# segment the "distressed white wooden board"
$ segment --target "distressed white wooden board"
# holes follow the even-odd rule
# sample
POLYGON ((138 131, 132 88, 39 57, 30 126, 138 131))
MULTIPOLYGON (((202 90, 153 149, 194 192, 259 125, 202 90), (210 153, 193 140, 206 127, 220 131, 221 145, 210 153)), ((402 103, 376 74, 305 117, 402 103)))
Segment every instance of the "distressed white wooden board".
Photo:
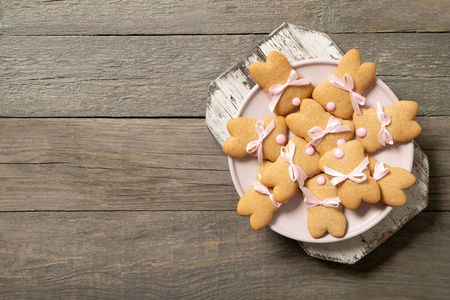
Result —
MULTIPOLYGON (((333 59, 339 59, 344 55, 326 34, 310 30, 290 24, 284 23, 259 44, 246 58, 238 62, 209 85, 210 96, 207 101, 206 118, 206 125, 221 146, 229 136, 225 124, 234 117, 243 100, 255 84, 249 73, 250 64, 257 61, 265 61, 267 54, 273 50, 281 51, 291 62, 314 58, 333 59)), ((414 150, 413 174, 417 177, 417 183, 407 191, 408 203, 402 207, 393 209, 389 215, 373 228, 358 236, 341 242, 321 244, 298 242, 310 256, 331 261, 349 264, 354 264, 399 230, 405 223, 416 215, 428 205, 428 180, 429 174, 428 159, 416 143, 414 150)))

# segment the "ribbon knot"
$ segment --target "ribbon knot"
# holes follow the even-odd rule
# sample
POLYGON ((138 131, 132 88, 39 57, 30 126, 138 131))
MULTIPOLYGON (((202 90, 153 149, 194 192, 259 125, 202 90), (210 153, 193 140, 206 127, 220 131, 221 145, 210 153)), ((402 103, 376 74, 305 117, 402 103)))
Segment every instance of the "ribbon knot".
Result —
POLYGON ((377 115, 379 120, 381 124, 381 129, 379 135, 379 143, 385 147, 386 143, 392 145, 394 144, 392 135, 388 130, 386 127, 387 126, 391 123, 391 118, 389 113, 383 111, 383 109, 380 104, 381 103, 377 102, 377 115))
POLYGON ((269 104, 269 108, 271 112, 273 112, 281 96, 285 89, 289 86, 298 86, 305 85, 309 84, 311 80, 306 78, 300 79, 298 79, 299 76, 295 70, 291 70, 290 74, 286 83, 284 84, 276 84, 270 87, 269 90, 269 97, 271 97, 271 100, 269 104))
MULTIPOLYGON (((254 190, 264 195, 267 195, 271 201, 274 206, 278 208, 282 205, 282 203, 276 202, 274 199, 273 195, 270 191, 268 187, 257 181, 256 180, 253 184, 253 190, 254 190)), ((262 175, 258 174, 259 180, 261 180, 261 176, 262 175)))
POLYGON ((354 83, 352 78, 349 74, 345 74, 342 79, 332 74, 328 75, 328 80, 335 86, 350 93, 350 97, 353 109, 358 115, 362 114, 360 109, 359 106, 365 104, 366 98, 363 96, 353 91, 354 87, 354 83))
POLYGON ((263 159, 262 144, 263 140, 268 136, 270 132, 274 129, 275 125, 274 120, 272 120, 269 124, 265 130, 264 127, 264 122, 260 120, 258 120, 255 126, 257 135, 259 136, 258 140, 254 140, 247 144, 246 150, 248 154, 256 152, 257 154, 259 164, 260 163, 262 163, 263 159))
POLYGON ((325 130, 322 130, 322 128, 317 126, 310 129, 307 133, 311 139, 313 140, 308 143, 306 147, 310 145, 317 147, 325 136, 326 134, 331 133, 335 133, 347 131, 351 131, 350 127, 346 125, 342 125, 338 118, 332 116, 331 115, 326 126, 325 130))
POLYGON ((364 160, 353 170, 350 174, 346 175, 325 166, 324 165, 324 169, 325 173, 329 175, 334 177, 331 181, 332 185, 335 186, 340 183, 348 179, 358 184, 364 182, 367 178, 367 177, 363 172, 366 168, 369 163, 369 159, 367 155, 364 160))
POLYGON ((388 174, 389 170, 390 169, 385 168, 383 162, 377 162, 375 166, 375 168, 372 177, 377 181, 381 179, 388 174))
POLYGON ((339 206, 341 202, 339 197, 328 198, 321 201, 308 189, 305 186, 302 190, 302 191, 305 195, 304 201, 306 204, 307 208, 315 207, 316 206, 321 205, 325 207, 335 208, 339 207, 339 206))
POLYGON ((301 167, 295 164, 294 161, 294 157, 296 145, 292 142, 290 142, 289 145, 289 151, 286 147, 282 146, 280 156, 284 159, 290 164, 288 169, 290 177, 293 182, 297 181, 300 187, 303 187, 304 183, 304 182, 308 177, 308 176, 301 167))

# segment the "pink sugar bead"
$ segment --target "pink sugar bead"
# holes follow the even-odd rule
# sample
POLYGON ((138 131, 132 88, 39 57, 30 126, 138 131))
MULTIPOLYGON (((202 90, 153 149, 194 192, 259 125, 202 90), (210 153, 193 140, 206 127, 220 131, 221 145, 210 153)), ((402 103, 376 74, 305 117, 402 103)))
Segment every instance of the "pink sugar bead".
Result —
POLYGON ((343 150, 339 148, 333 151, 335 152, 333 153, 335 157, 335 158, 339 159, 343 158, 345 154, 343 150))
POLYGON ((292 104, 295 106, 299 106, 301 103, 301 102, 300 98, 297 97, 292 100, 292 104))
POLYGON ((325 184, 326 182, 326 180, 324 176, 319 176, 317 179, 317 184, 321 186, 325 184))
POLYGON ((362 127, 360 128, 358 128, 356 132, 356 135, 361 138, 365 137, 367 133, 366 129, 362 127))
POLYGON ((339 139, 337 142, 337 146, 340 146, 346 143, 347 142, 343 139, 339 139))
POLYGON ((286 141, 286 138, 284 134, 279 134, 276 138, 276 142, 281 145, 284 145, 286 141))
POLYGON ((332 111, 334 111, 336 108, 336 104, 333 102, 328 102, 326 106, 327 110, 332 111))
POLYGON ((306 152, 307 155, 312 156, 315 152, 314 148, 310 146, 311 147, 306 148, 305 152, 306 152))

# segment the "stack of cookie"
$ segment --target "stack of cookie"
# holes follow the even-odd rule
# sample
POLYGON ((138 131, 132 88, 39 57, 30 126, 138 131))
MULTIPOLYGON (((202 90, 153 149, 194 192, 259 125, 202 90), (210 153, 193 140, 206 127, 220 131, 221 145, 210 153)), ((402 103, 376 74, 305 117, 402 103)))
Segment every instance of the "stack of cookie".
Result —
POLYGON ((269 97, 269 108, 277 117, 255 120, 239 117, 228 122, 227 128, 231 136, 223 146, 224 152, 232 157, 254 156, 261 165, 252 187, 240 199, 237 209, 238 215, 249 216, 251 227, 256 231, 269 224, 273 214, 284 203, 301 190, 308 213, 307 227, 312 237, 320 238, 327 232, 336 237, 344 237, 347 225, 343 209, 356 210, 362 202, 375 203, 382 201, 385 205, 396 206, 404 205, 407 199, 404 190, 414 185, 416 179, 411 173, 401 168, 391 167, 372 158, 369 154, 381 148, 399 142, 407 142, 418 136, 422 130, 414 120, 419 107, 414 101, 400 101, 389 107, 383 107, 378 103, 377 108, 363 108, 366 99, 361 95, 374 79, 376 69, 374 63, 361 63, 360 52, 353 48, 339 62, 337 69, 326 80, 316 87, 296 72, 282 54, 274 51, 268 54, 266 63, 258 62, 250 66, 251 76, 269 97), (287 140, 288 128, 295 136, 287 140))

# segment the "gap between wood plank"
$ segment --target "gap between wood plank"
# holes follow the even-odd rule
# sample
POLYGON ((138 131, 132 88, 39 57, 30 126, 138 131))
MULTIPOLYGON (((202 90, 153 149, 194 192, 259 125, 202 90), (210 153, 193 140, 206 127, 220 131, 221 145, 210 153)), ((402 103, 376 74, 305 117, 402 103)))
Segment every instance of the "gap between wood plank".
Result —
MULTIPOLYGON (((191 33, 182 34, 184 33, 172 34, 31 34, 27 35, 27 34, 22 35, 14 34, 10 35, 6 34, 0 34, 0 36, 11 37, 84 37, 82 36, 91 37, 100 36, 112 37, 116 36, 121 37, 140 37, 138 36, 147 37, 161 37, 194 36, 251 36, 249 35, 258 36, 265 36, 270 34, 270 32, 259 33, 246 32, 242 33, 201 33, 197 34, 191 33)), ((356 31, 338 32, 325 32, 323 33, 336 35, 357 34, 404 34, 416 33, 427 34, 435 34, 450 33, 449 30, 428 31, 402 30, 398 31, 392 30, 394 31, 370 31, 360 32, 356 31)))

